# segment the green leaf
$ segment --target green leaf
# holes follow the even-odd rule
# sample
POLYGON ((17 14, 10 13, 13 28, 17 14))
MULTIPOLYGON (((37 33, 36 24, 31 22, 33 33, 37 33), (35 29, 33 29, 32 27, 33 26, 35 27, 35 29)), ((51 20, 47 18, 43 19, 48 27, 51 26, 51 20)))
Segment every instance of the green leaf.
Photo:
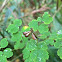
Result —
POLYGON ((38 56, 40 59, 41 57, 41 62, 43 58, 45 60, 47 60, 49 57, 48 52, 45 50, 43 50, 39 49, 38 52, 38 56))
POLYGON ((14 46, 14 49, 22 49, 25 45, 25 43, 21 42, 23 43, 17 42, 16 43, 14 46))
POLYGON ((32 51, 31 51, 30 55, 29 59, 30 57, 29 61, 32 62, 30 61, 36 62, 38 51, 36 50, 32 51), (34 54, 34 52, 35 52, 35 53, 34 54))
POLYGON ((12 22, 17 26, 21 26, 22 22, 20 19, 17 19, 12 22))
POLYGON ((0 62, 7 62, 7 60, 5 56, 3 55, 1 56, 0 57, 0 62))
POLYGON ((48 52, 44 50, 39 49, 35 49, 37 50, 34 50, 30 52, 30 56, 25 60, 29 62, 46 62, 46 61, 49 57, 48 52), (28 60, 29 60, 30 61, 28 61, 28 60))
POLYGON ((29 43, 28 37, 26 38, 27 37, 22 37, 22 42, 26 44, 27 44, 28 41, 29 43))
POLYGON ((12 34, 12 38, 10 39, 13 41, 17 41, 15 42, 20 41, 22 40, 22 35, 21 31, 17 31, 19 32, 12 34))
POLYGON ((58 35, 57 36, 58 39, 62 39, 62 34, 60 34, 58 35))
POLYGON ((19 26, 18 28, 15 24, 11 24, 11 26, 10 24, 6 30, 11 33, 12 33, 12 34, 17 32, 19 30, 19 26))
POLYGON ((14 55, 13 54, 13 53, 11 49, 10 48, 6 48, 3 52, 4 56, 8 58, 9 58, 14 55))
POLYGON ((26 47, 23 51, 23 59, 27 59, 29 57, 30 53, 30 52, 26 47))
POLYGON ((42 33, 48 32, 48 25, 42 24, 38 27, 39 32, 42 33))
POLYGON ((28 42, 28 38, 24 37, 23 36, 21 41, 17 41, 14 46, 14 49, 22 49, 27 43, 28 42))
POLYGON ((31 39, 27 44, 26 47, 27 47, 29 51, 31 51, 37 48, 36 44, 36 40, 31 39))
POLYGON ((41 16, 40 18, 39 16, 37 19, 38 22, 41 22, 42 20, 41 16))
POLYGON ((3 48, 7 47, 8 43, 7 39, 5 38, 4 38, 0 41, 0 45, 2 49, 3 48))
POLYGON ((50 36, 50 32, 49 31, 47 32, 43 32, 39 38, 44 39, 48 37, 46 36, 50 36))
POLYGON ((49 57, 48 52, 46 51, 48 47, 47 46, 44 42, 41 42, 37 44, 37 41, 31 39, 27 44, 25 49, 23 51, 23 58, 25 61, 26 62, 46 62, 46 61, 49 57), (28 55, 28 56, 27 57, 27 55, 28 55))
POLYGON ((42 49, 38 50, 38 55, 41 59, 45 58, 43 59, 46 60, 49 58, 48 52, 44 50, 40 50, 42 49))
POLYGON ((51 33, 49 38, 54 40, 57 39, 57 33, 55 32, 53 32, 51 33))
POLYGON ((31 29, 32 27, 34 31, 37 31, 38 27, 38 21, 34 20, 33 20, 28 24, 31 29))
POLYGON ((2 50, 1 52, 0 50, 0 56, 4 55, 3 54, 2 50))
POLYGON ((14 49, 20 49, 20 42, 16 42, 15 46, 14 44, 14 49))
POLYGON ((47 39, 44 41, 47 45, 51 44, 49 45, 54 45, 54 40, 52 39, 47 39))
POLYGON ((50 15, 49 16, 48 12, 45 12, 43 15, 42 20, 43 20, 45 24, 50 24, 53 20, 52 16, 51 18, 50 15))
POLYGON ((60 58, 61 60, 62 58, 62 47, 58 49, 57 54, 60 58))
POLYGON ((54 46, 57 48, 60 48, 62 45, 62 39, 57 39, 55 43, 54 42, 54 46))
POLYGON ((39 42, 38 45, 39 50, 40 49, 47 50, 48 48, 46 44, 44 43, 46 42, 39 42))

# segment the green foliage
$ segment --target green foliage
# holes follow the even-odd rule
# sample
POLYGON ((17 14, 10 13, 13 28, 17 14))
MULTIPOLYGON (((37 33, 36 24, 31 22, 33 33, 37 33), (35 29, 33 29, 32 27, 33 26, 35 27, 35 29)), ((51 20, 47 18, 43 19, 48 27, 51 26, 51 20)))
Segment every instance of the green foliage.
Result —
POLYGON ((36 62, 45 62, 49 57, 47 50, 48 47, 47 46, 44 42, 37 43, 37 40, 35 40, 31 39, 27 44, 25 49, 23 51, 23 57, 26 61, 24 62, 30 62, 28 61, 33 62, 31 61, 36 62))
POLYGON ((18 28, 15 24, 12 24, 8 26, 7 31, 13 34, 14 33, 15 33, 19 30, 19 26, 18 28))
POLYGON ((57 54, 62 60, 62 47, 60 47, 57 52, 57 54))
MULTIPOLYGON (((19 30, 19 26, 23 25, 22 24, 22 21, 18 19, 14 20, 13 23, 14 24, 9 25, 7 29, 8 32, 11 33, 11 41, 15 42, 14 43, 14 48, 15 50, 19 49, 23 49, 22 54, 23 52, 23 58, 25 61, 26 62, 46 62, 47 59, 48 61, 49 56, 49 52, 48 51, 49 47, 47 46, 51 45, 51 48, 53 46, 58 49, 57 54, 62 60, 62 40, 61 42, 62 38, 62 31, 61 30, 57 32, 50 32, 49 29, 49 24, 53 21, 52 17, 47 13, 49 12, 45 12, 42 17, 43 18, 39 17, 38 18, 37 20, 32 20, 28 25, 30 26, 23 26, 21 30, 19 30), (36 40, 33 39, 33 37, 32 33, 34 32, 36 35, 36 31, 38 31, 40 35, 41 36, 37 36, 36 40), (28 32, 28 34, 30 30, 31 31, 30 35, 27 37, 26 38, 23 34, 23 32, 28 32), (31 30, 32 27, 32 32, 31 30)), ((10 48, 6 48, 3 52, 1 50, 0 52, 0 56, 2 56, 2 58, 4 54, 4 59, 3 61, 7 59, 5 58, 10 58, 13 54, 11 49, 10 48)), ((1 40, 0 45, 1 48, 5 48, 8 44, 7 39, 5 38, 1 40)), ((3 59, 1 58, 0 58, 1 61, 3 59)))
POLYGON ((14 43, 14 48, 15 50, 20 49, 22 49, 25 45, 27 43, 28 39, 24 37, 23 32, 28 31, 31 29, 27 26, 24 26, 21 30, 20 32, 19 27, 20 25, 21 27, 22 21, 18 19, 17 19, 13 21, 13 24, 9 25, 7 29, 8 32, 12 33, 11 38, 11 39, 14 43), (11 26, 12 25, 14 26, 11 26))
POLYGON ((13 34, 11 39, 13 40, 11 41, 20 41, 22 39, 22 35, 21 31, 17 31, 19 32, 13 34))
MULTIPOLYGON (((7 58, 11 58, 9 57, 13 56, 13 53, 11 49, 10 48, 6 48, 4 51, 0 51, 0 62, 7 62, 7 58)), ((6 38, 3 38, 0 42, 0 49, 3 48, 7 47, 8 46, 8 42, 6 38)))
POLYGON ((22 23, 22 21, 17 19, 15 20, 14 20, 13 24, 10 24, 6 30, 9 32, 13 34, 14 33, 18 32, 19 28, 19 27, 22 23))
POLYGON ((7 62, 7 60, 5 56, 3 55, 1 56, 0 57, 0 62, 7 62))
MULTIPOLYGON (((45 60, 49 58, 48 53, 47 51, 39 49, 38 49, 31 51, 29 56, 29 54, 28 52, 29 57, 24 56, 26 60, 26 61, 24 62, 30 62, 28 61, 33 62, 45 62, 45 60), (26 58, 27 58, 28 59, 26 59, 26 58)), ((24 53, 25 55, 25 52, 24 53)))
POLYGON ((60 48, 62 45, 62 39, 57 39, 55 43, 54 42, 54 46, 57 48, 60 48))
POLYGON ((22 49, 28 41, 28 38, 22 37, 21 43, 20 41, 19 41, 15 43, 14 48, 15 49, 22 49))
POLYGON ((0 48, 4 48, 7 47, 8 43, 7 39, 5 38, 1 40, 0 43, 0 48))
POLYGON ((43 33, 48 32, 48 25, 42 24, 40 25, 39 25, 38 29, 40 33, 43 33))
POLYGON ((40 18, 39 16, 37 19, 38 22, 41 22, 42 20, 41 16, 40 18))
POLYGON ((13 23, 17 26, 20 26, 22 23, 22 21, 17 19, 16 20, 15 19, 13 23))
POLYGON ((13 54, 13 53, 11 49, 10 48, 6 48, 3 52, 4 56, 8 58, 9 58, 14 55, 13 54))
POLYGON ((50 15, 47 13, 49 12, 45 12, 42 18, 43 22, 46 24, 50 24, 53 20, 52 16, 51 18, 50 15))
POLYGON ((34 31, 37 31, 38 27, 38 21, 37 20, 33 20, 29 23, 29 27, 32 28, 33 28, 34 31))

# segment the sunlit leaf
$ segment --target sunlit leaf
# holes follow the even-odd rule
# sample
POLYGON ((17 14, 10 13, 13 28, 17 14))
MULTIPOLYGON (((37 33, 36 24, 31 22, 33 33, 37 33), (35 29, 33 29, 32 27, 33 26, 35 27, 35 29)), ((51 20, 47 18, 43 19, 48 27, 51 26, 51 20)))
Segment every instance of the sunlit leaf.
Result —
POLYGON ((16 19, 16 21, 15 19, 13 23, 17 26, 21 26, 22 22, 21 19, 16 19))
POLYGON ((10 48, 6 48, 3 52, 4 56, 8 58, 9 58, 14 55, 13 54, 13 53, 11 49, 10 48))
POLYGON ((42 20, 43 20, 45 24, 50 24, 53 20, 54 19, 50 16, 51 15, 47 13, 49 12, 45 12, 43 15, 42 20))
POLYGON ((38 27, 38 21, 34 20, 33 20, 28 24, 31 29, 32 27, 34 31, 37 31, 38 27))
POLYGON ((5 38, 4 38, 0 41, 0 45, 2 49, 3 48, 7 47, 8 43, 7 39, 5 38))
POLYGON ((6 30, 11 33, 12 33, 12 34, 17 32, 19 30, 19 26, 18 28, 15 24, 11 24, 11 26, 10 24, 6 30))
POLYGON ((48 32, 48 25, 42 24, 38 27, 39 32, 41 33, 48 32))

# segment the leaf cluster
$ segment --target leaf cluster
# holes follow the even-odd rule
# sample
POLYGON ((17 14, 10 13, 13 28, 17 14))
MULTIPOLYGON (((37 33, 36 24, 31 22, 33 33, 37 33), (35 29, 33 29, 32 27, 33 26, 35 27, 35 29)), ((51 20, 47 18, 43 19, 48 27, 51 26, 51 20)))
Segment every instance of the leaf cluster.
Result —
MULTIPOLYGON (((50 32, 49 29, 49 25, 53 20, 54 19, 50 16, 51 15, 47 13, 49 12, 45 12, 42 17, 43 18, 39 17, 38 18, 36 21, 35 19, 31 21, 28 25, 29 26, 23 26, 21 30, 18 28, 22 25, 22 21, 18 19, 17 19, 13 21, 13 24, 10 24, 6 30, 10 33, 11 33, 11 39, 14 43, 14 48, 15 50, 19 49, 23 49, 24 48, 23 52, 22 50, 23 56, 23 60, 24 58, 25 62, 46 62, 46 59, 47 61, 49 57, 48 46, 49 45, 52 47, 53 46, 58 49, 57 54, 62 60, 62 40, 61 42, 62 38, 62 31, 60 30, 57 32, 50 32), (23 34, 23 32, 27 32, 31 30, 32 29, 34 33, 38 31, 40 35, 41 36, 36 36, 39 37, 35 39, 37 40, 32 39, 32 37, 25 37, 23 34)), ((3 45, 2 41, 3 43, 3 39, 0 43, 1 48, 5 48, 8 44, 7 40, 5 38, 6 42, 5 40, 3 45)), ((1 51, 1 56, 2 54, 6 56, 5 57, 9 58, 10 56, 6 55, 9 53, 10 53, 11 54, 11 57, 12 55, 12 51, 11 53, 10 52, 12 50, 8 49, 3 51, 5 52, 9 51, 8 53, 3 53, 1 51)))
MULTIPOLYGON (((7 58, 11 58, 9 57, 13 56, 13 53, 11 49, 10 48, 6 48, 4 51, 0 51, 0 62, 7 62, 7 58)), ((0 49, 4 48, 8 46, 8 42, 6 38, 3 38, 0 42, 0 49)))

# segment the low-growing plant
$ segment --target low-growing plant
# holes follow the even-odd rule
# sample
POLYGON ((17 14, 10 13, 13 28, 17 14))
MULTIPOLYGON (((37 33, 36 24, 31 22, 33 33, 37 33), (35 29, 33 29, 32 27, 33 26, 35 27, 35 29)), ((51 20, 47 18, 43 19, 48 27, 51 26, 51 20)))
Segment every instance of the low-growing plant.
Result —
MULTIPOLYGON (((60 30, 57 32, 52 32, 49 30, 49 26, 50 24, 53 20, 53 18, 47 13, 49 12, 45 12, 42 17, 43 18, 39 17, 38 17, 36 21, 35 19, 31 21, 28 25, 29 26, 24 26, 20 29, 18 28, 22 25, 22 21, 19 19, 15 19, 13 22, 13 24, 10 24, 6 30, 7 31, 11 34, 11 41, 15 42, 14 43, 14 50, 21 49, 23 49, 22 54, 23 54, 23 58, 25 62, 47 62, 45 61, 49 59, 49 54, 48 50, 49 46, 48 48, 49 44, 51 47, 53 46, 59 50, 57 50, 57 54, 60 58, 61 60, 62 58, 62 31, 60 30)), ((6 48, 4 51, 0 51, 0 62, 7 62, 7 58, 11 57, 13 54, 12 50, 10 48, 6 48)), ((1 40, 0 43, 0 49, 7 47, 8 43, 7 39, 5 38, 1 40)))

